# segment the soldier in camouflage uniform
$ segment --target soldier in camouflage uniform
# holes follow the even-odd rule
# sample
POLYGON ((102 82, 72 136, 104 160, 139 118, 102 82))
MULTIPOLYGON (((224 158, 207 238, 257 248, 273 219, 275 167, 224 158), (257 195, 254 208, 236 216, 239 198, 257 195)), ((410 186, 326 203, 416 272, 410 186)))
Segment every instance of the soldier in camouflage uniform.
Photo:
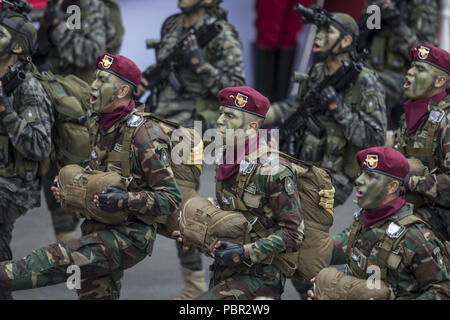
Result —
MULTIPOLYGON (((188 85, 182 94, 178 94, 171 85, 167 84, 158 93, 157 109, 153 112, 167 119, 174 121, 186 127, 193 127, 193 120, 203 120, 203 128, 210 128, 214 126, 219 114, 216 97, 217 93, 224 87, 241 85, 245 84, 243 61, 242 44, 238 33, 234 26, 227 22, 226 13, 219 5, 222 0, 182 0, 177 4, 183 13, 169 16, 163 24, 161 30, 161 39, 156 51, 157 62, 162 60, 172 52, 178 43, 187 33, 191 27, 198 28, 207 22, 212 23, 217 22, 222 28, 220 34, 210 41, 205 49, 199 48, 196 38, 192 35, 185 45, 186 58, 187 62, 177 70, 180 77, 188 85)), ((206 291, 205 274, 203 270, 200 252, 178 250, 185 286, 182 293, 174 299, 190 299, 206 291)))
MULTIPOLYGON (((334 245, 331 265, 347 263, 346 273, 360 279, 366 279, 373 273, 374 267, 378 267, 380 279, 386 282, 396 299, 445 300, 450 299, 450 278, 447 271, 443 256, 444 245, 422 221, 413 215, 412 205, 406 202, 403 182, 409 171, 409 165, 405 157, 399 152, 394 149, 386 147, 375 147, 360 151, 357 155, 357 161, 362 169, 361 174, 356 180, 356 195, 358 205, 361 209, 354 214, 355 220, 351 226, 340 233, 334 236, 334 245)), ((313 292, 309 291, 309 297, 314 297, 313 292)))
POLYGON ((419 162, 419 166, 423 168, 422 172, 411 172, 407 186, 407 199, 414 204, 415 214, 428 223, 441 240, 446 241, 450 252, 450 208, 450 178, 449 174, 450 164, 450 99, 448 94, 450 81, 450 54, 444 50, 430 45, 417 45, 410 50, 411 67, 406 74, 404 85, 405 95, 409 100, 405 102, 404 107, 405 114, 402 118, 402 124, 397 132, 396 147, 411 161, 419 162))
POLYGON ((217 121, 218 133, 226 137, 222 163, 218 167, 216 179, 216 197, 222 209, 242 212, 249 221, 253 221, 253 229, 250 234, 250 243, 242 245, 228 241, 218 241, 212 253, 216 261, 209 267, 212 272, 209 291, 200 299, 252 299, 262 296, 280 299, 286 280, 285 270, 280 263, 279 255, 283 253, 295 253, 304 237, 304 225, 299 195, 296 184, 297 178, 289 162, 280 158, 277 166, 278 154, 270 152, 265 141, 257 135, 258 129, 264 120, 266 113, 270 106, 268 99, 252 88, 244 87, 232 87, 221 90, 218 95, 222 113, 217 121), (234 148, 235 160, 228 163, 228 153, 234 148), (234 136, 237 131, 236 142, 228 136, 230 130, 234 136), (245 155, 238 150, 245 147, 245 155), (246 181, 245 185, 241 186, 242 178, 246 181), (238 134, 239 130, 243 130, 244 134, 238 134), (240 187, 244 189, 240 197, 240 187))
MULTIPOLYGON (((106 51, 114 54, 118 53, 122 42, 123 28, 118 5, 115 0, 71 0, 59 1, 53 0, 48 2, 44 16, 41 22, 41 27, 45 29, 45 38, 49 40, 50 48, 44 48, 48 54, 38 61, 42 63, 50 63, 53 73, 65 75, 73 74, 90 84, 93 79, 93 72, 92 67, 97 56, 106 51), (81 28, 72 30, 67 26, 65 17, 66 11, 70 5, 78 5, 81 13, 81 28), (46 27, 50 22, 51 26, 46 27)), ((43 187, 46 200, 52 219, 57 241, 69 239, 76 236, 76 229, 79 219, 75 216, 67 214, 55 201, 50 191, 51 181, 44 179, 43 187)), ((39 38, 39 45, 45 45, 43 38, 39 38)), ((40 35, 44 30, 40 30, 40 35)))
POLYGON ((408 58, 410 48, 419 43, 436 44, 436 36, 439 25, 439 14, 440 0, 367 0, 365 6, 378 5, 381 9, 381 28, 369 30, 366 25, 367 16, 363 15, 360 22, 362 36, 360 46, 368 50, 368 62, 378 73, 386 95, 387 116, 390 123, 390 129, 395 130, 399 127, 403 104, 405 97, 399 90, 403 83, 403 79, 408 67, 408 58))
MULTIPOLYGON (((337 93, 333 87, 329 86, 321 92, 322 104, 325 111, 317 117, 325 131, 324 137, 316 137, 307 129, 303 139, 298 140, 295 150, 299 152, 296 157, 314 164, 331 170, 336 191, 335 198, 335 206, 343 204, 352 192, 352 185, 358 169, 353 160, 357 151, 363 148, 371 146, 384 145, 387 122, 385 112, 384 91, 374 72, 370 68, 363 67, 357 78, 341 93, 337 93)), ((311 69, 300 99, 327 76, 334 73, 341 65, 343 60, 352 60, 354 56, 354 50, 355 40, 358 35, 358 27, 353 18, 346 14, 340 13, 334 13, 329 28, 320 27, 315 37, 313 50, 316 59, 323 62, 316 62, 311 69)), ((284 119, 298 108, 306 107, 296 102, 292 105, 285 103, 277 104, 269 117, 277 119, 284 119)))
MULTIPOLYGON (((157 122, 132 113, 135 106, 133 93, 140 81, 141 73, 137 66, 126 57, 103 54, 96 61, 97 70, 96 79, 91 86, 91 104, 100 112, 93 123, 92 140, 93 150, 89 164, 91 168, 103 171, 115 171, 124 176, 122 162, 108 159, 99 155, 110 154, 114 156, 124 143, 124 128, 139 125, 132 140, 128 165, 133 183, 129 187, 130 192, 108 186, 104 192, 94 196, 93 201, 106 213, 124 210, 128 213, 127 220, 118 225, 109 225, 86 219, 81 226, 83 235, 80 239, 72 239, 42 247, 20 260, 4 262, 0 264, 0 290, 19 290, 51 285, 67 281, 67 266, 74 265, 80 266, 81 287, 78 291, 79 299, 115 299, 119 297, 123 275, 123 270, 131 267, 151 254, 156 236, 158 217, 170 215, 181 203, 181 195, 175 180, 167 157, 170 152, 170 138, 165 135, 157 122)), ((58 187, 52 187, 56 198, 60 197, 58 187)))
MULTIPOLYGON (((19 216, 23 215, 30 209, 40 206, 40 195, 41 181, 39 177, 39 162, 49 156, 51 149, 51 129, 54 121, 54 117, 49 98, 37 79, 31 74, 35 67, 32 63, 25 60, 31 56, 36 43, 36 30, 31 22, 19 15, 5 10, 0 13, 0 77, 4 77, 8 70, 9 65, 25 69, 26 78, 11 92, 11 97, 6 96, 6 88, 11 83, 2 83, 0 87, 1 91, 0 98, 0 261, 11 260, 12 256, 10 245, 14 223, 19 216)), ((0 299, 12 299, 11 293, 5 292, 0 295, 0 299)))
POLYGON ((185 43, 186 63, 177 70, 180 78, 186 82, 187 86, 184 92, 180 95, 168 83, 158 94, 158 106, 156 113, 167 119, 174 121, 186 127, 193 127, 192 119, 205 120, 204 127, 213 127, 219 114, 216 102, 216 94, 224 87, 241 85, 245 84, 243 61, 242 44, 238 33, 234 26, 227 22, 227 13, 219 6, 220 0, 182 0, 177 4, 183 13, 173 15, 167 18, 161 27, 161 39, 156 52, 157 62, 163 59, 172 52, 177 44, 187 33, 191 27, 198 28, 206 22, 210 23, 217 22, 222 28, 220 34, 210 41, 205 49, 199 48, 195 36, 191 37, 189 41, 185 43))

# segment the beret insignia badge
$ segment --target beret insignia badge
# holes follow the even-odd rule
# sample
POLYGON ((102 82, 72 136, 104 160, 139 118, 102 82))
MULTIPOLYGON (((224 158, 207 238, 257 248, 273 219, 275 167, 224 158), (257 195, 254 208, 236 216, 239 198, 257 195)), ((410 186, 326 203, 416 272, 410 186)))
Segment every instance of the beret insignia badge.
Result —
POLYGON ((430 50, 430 48, 422 46, 418 49, 418 55, 419 59, 426 60, 428 57, 430 50))
POLYGON ((114 60, 114 58, 107 55, 105 55, 101 61, 102 66, 106 69, 109 69, 111 66, 114 60))
POLYGON ((240 93, 237 93, 235 100, 235 105, 242 108, 246 105, 248 100, 248 96, 244 95, 240 93))
POLYGON ((368 155, 370 154, 366 155, 366 158, 364 163, 367 167, 371 169, 375 169, 377 167, 378 163, 378 155, 368 155))

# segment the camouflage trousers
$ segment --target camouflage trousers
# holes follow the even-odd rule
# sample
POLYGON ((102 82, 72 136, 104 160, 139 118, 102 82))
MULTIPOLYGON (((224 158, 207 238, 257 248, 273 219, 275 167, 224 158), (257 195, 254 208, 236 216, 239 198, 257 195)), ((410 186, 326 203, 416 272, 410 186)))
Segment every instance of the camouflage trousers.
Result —
MULTIPOLYGON (((18 217, 26 213, 27 209, 18 206, 4 198, 0 198, 0 261, 7 261, 12 259, 12 252, 10 246, 14 224, 18 217)), ((0 292, 0 300, 8 300, 12 299, 11 292, 0 292)))
POLYGON ((285 275, 274 265, 268 265, 256 264, 250 268, 247 268, 241 272, 236 273, 226 276, 231 270, 219 266, 215 263, 210 267, 211 275, 209 289, 207 293, 199 297, 200 300, 252 300, 258 297, 266 297, 279 300, 284 290, 286 279, 285 275))
POLYGON ((11 291, 35 288, 66 282, 71 273, 67 273, 70 265, 77 265, 80 269, 81 287, 78 291, 79 299, 118 299, 119 297, 124 270, 132 267, 152 253, 156 232, 156 225, 150 226, 138 221, 128 221, 121 225, 114 226, 101 224, 97 222, 85 220, 82 226, 83 236, 78 239, 73 239, 48 245, 35 250, 30 254, 20 260, 0 262, 0 291, 11 291))

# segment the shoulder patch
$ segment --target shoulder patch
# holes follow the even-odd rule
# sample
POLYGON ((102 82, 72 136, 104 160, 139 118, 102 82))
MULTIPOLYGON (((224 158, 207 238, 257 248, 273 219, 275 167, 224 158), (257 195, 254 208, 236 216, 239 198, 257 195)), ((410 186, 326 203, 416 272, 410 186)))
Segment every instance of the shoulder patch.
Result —
POLYGON ((286 176, 284 179, 284 186, 286 193, 290 196, 294 194, 295 192, 295 184, 293 180, 290 176, 286 176))
POLYGON ((366 109, 365 107, 367 113, 371 113, 375 111, 376 109, 377 103, 378 105, 377 97, 373 95, 369 95, 367 100, 366 107, 366 109))
POLYGON ((156 153, 159 155, 160 159, 160 160, 163 164, 166 167, 170 165, 169 158, 168 145, 166 144, 159 144, 156 149, 156 153))
POLYGON ((434 124, 440 123, 443 118, 445 115, 445 111, 443 110, 431 110, 430 115, 429 113, 428 121, 434 124))
POLYGON ((401 226, 394 222, 391 222, 386 230, 386 232, 387 236, 393 239, 399 238, 405 231, 406 230, 404 226, 401 226))
POLYGON ((133 114, 132 114, 127 121, 127 125, 130 127, 138 127, 144 120, 144 118, 145 117, 133 114))
POLYGON ((26 121, 30 123, 30 122, 34 122, 36 119, 36 112, 34 108, 33 107, 29 107, 25 109, 24 113, 24 117, 26 121))

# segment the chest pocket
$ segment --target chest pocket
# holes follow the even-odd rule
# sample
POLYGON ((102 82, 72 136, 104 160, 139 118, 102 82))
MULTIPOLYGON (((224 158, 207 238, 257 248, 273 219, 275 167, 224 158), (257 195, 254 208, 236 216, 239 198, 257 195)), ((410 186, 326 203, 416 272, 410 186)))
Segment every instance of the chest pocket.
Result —
POLYGON ((253 194, 249 192, 245 191, 244 190, 243 199, 244 202, 248 207, 253 208, 259 208, 261 203, 261 200, 263 196, 262 194, 253 194))

